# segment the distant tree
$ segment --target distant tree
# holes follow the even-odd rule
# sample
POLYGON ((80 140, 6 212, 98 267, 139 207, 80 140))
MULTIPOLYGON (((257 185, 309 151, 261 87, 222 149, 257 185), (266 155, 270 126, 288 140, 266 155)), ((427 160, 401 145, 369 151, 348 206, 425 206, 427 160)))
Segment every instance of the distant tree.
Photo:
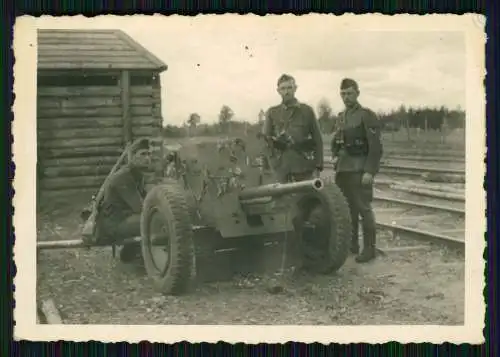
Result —
POLYGON ((220 111, 219 116, 219 123, 221 130, 226 134, 229 128, 230 122, 234 116, 234 113, 230 107, 226 105, 223 105, 220 111))
POLYGON ((201 118, 199 114, 197 113, 191 113, 185 123, 187 134, 189 136, 193 135, 193 131, 194 133, 201 120, 201 118))
POLYGON ((201 117, 200 116, 198 113, 191 113, 188 118, 187 123, 190 128, 195 128, 199 125, 201 121, 201 117))
POLYGON ((183 137, 185 136, 185 129, 184 131, 182 127, 180 127, 173 125, 165 125, 167 126, 163 127, 163 136, 172 138, 183 137))
POLYGON ((320 130, 324 133, 329 133, 333 130, 332 109, 330 104, 325 98, 321 99, 318 105, 318 123, 320 127, 320 130))

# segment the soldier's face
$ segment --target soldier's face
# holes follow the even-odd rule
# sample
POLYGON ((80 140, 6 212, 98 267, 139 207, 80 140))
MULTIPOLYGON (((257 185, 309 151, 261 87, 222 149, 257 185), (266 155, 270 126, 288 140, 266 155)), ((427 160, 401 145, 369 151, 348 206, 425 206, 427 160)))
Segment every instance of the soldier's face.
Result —
POLYGON ((278 92, 281 96, 284 101, 286 101, 294 98, 296 90, 296 86, 295 81, 291 80, 287 81, 285 81, 280 83, 278 87, 278 92))
POLYGON ((346 89, 341 89, 340 94, 342 99, 344 103, 347 107, 350 107, 357 103, 357 99, 359 95, 359 93, 355 88, 351 87, 350 87, 346 89))
POLYGON ((136 151, 132 157, 132 161, 131 164, 135 167, 141 169, 146 169, 150 166, 151 162, 151 156, 149 150, 143 149, 136 151))

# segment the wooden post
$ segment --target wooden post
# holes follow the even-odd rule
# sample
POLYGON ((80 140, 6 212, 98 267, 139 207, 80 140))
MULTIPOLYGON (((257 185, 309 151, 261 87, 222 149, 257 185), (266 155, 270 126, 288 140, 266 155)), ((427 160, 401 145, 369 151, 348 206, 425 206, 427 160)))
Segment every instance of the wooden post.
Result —
POLYGON ((428 121, 427 117, 425 117, 424 122, 424 142, 428 141, 427 140, 428 130, 428 121))
POLYGON ((122 111, 123 136, 124 144, 130 143, 132 140, 132 126, 130 114, 130 72, 126 70, 121 72, 120 87, 121 91, 122 111))
POLYGON ((405 120, 406 129, 407 133, 407 139, 409 143, 411 140, 410 130, 409 125, 409 119, 408 116, 405 120))
POLYGON ((443 122, 441 126, 441 142, 444 143, 446 142, 447 126, 447 119, 446 114, 443 118, 443 122))

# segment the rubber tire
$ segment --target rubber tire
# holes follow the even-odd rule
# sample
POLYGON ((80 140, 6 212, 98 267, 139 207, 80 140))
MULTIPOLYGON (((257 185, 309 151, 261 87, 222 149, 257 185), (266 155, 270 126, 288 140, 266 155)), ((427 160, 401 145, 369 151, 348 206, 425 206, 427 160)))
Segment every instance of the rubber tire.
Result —
POLYGON ((329 227, 330 225, 328 246, 329 260, 322 262, 307 260, 307 257, 303 257, 304 261, 304 267, 311 272, 323 274, 329 274, 337 271, 343 266, 349 254, 351 239, 351 220, 349 207, 346 198, 338 186, 330 180, 327 180, 324 185, 321 191, 305 195, 300 199, 299 203, 312 197, 319 198, 327 209, 326 217, 329 217, 329 227))
POLYGON ((163 183, 152 188, 145 198, 141 215, 142 254, 146 271, 151 279, 156 290, 167 295, 179 295, 185 293, 191 286, 195 273, 195 259, 193 233, 190 220, 190 214, 184 190, 178 183, 163 183), (169 230, 169 251, 170 255, 168 267, 164 273, 159 272, 155 266, 148 247, 150 243, 149 222, 154 211, 160 213, 169 230))

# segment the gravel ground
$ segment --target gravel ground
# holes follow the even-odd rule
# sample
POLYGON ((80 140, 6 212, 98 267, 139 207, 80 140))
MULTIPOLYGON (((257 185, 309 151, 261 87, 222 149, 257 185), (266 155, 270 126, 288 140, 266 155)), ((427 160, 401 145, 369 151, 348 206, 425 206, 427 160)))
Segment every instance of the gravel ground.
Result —
MULTIPOLYGON (((163 296, 155 292, 140 266, 126 265, 113 258, 109 249, 44 251, 39 255, 37 294, 38 301, 49 297, 55 299, 65 323, 82 324, 298 324, 302 325, 389 324, 434 324, 455 325, 464 323, 464 257, 433 246, 415 250, 386 252, 375 261, 365 265, 356 264, 351 257, 337 274, 329 276, 286 275, 280 279, 271 272, 257 276, 237 277, 224 281, 203 282, 189 295, 178 297, 163 296), (269 289, 277 286, 282 287, 282 291, 269 289)), ((89 195, 82 193, 82 197, 72 197, 72 209, 53 199, 43 206, 38 218, 39 240, 72 239, 78 227, 78 213, 89 195)), ((422 246, 422 243, 391 239, 387 234, 379 233, 379 245, 380 249, 411 244, 422 246)))

